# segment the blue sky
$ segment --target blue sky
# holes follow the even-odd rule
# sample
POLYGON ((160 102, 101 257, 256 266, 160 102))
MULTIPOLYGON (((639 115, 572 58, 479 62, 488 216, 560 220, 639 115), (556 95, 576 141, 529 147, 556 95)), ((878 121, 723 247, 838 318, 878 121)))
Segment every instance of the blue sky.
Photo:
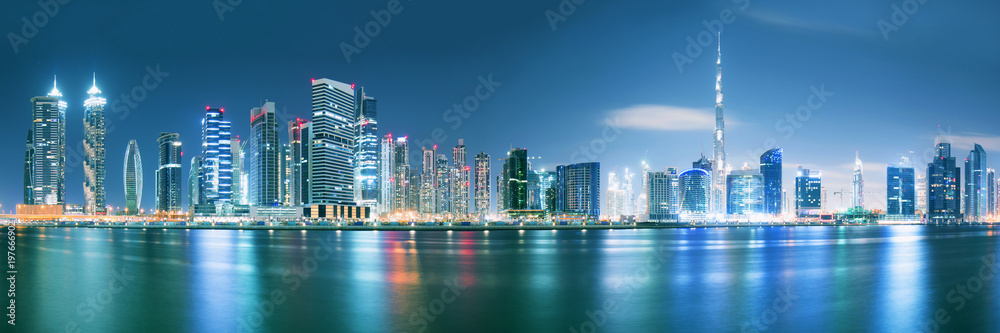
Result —
MULTIPOLYGON (((645 154, 654 170, 671 167, 685 168, 712 149, 716 39, 679 71, 673 53, 685 54, 689 41, 708 29, 704 23, 731 12, 733 21, 724 25, 722 36, 728 160, 737 169, 771 140, 785 149, 786 187, 790 194, 795 165, 822 170, 830 193, 847 188, 856 151, 864 162, 869 206, 884 207, 885 165, 899 161, 899 154, 912 151, 915 165, 927 164, 922 154, 941 132, 955 143, 955 155, 963 159, 976 141, 994 154, 1000 150, 995 99, 1000 71, 1000 23, 993 18, 1000 4, 987 1, 928 1, 914 8, 901 1, 585 1, 552 25, 546 11, 560 12, 561 1, 402 1, 388 24, 347 62, 339 44, 354 43, 355 30, 374 20, 370 12, 387 10, 388 1, 313 2, 243 1, 220 15, 210 1, 155 3, 70 1, 59 8, 28 42, 0 49, 0 95, 7 104, 3 135, 6 163, 0 164, 0 183, 13 190, 0 194, 4 209, 21 201, 23 143, 30 121, 30 98, 49 92, 53 75, 59 75, 59 87, 69 104, 67 140, 71 148, 82 139, 82 105, 94 71, 109 102, 140 85, 150 65, 170 74, 128 113, 108 113, 116 129, 108 134, 108 202, 116 206, 124 205, 121 164, 128 139, 138 140, 146 176, 142 207, 152 207, 157 133, 180 132, 186 164, 199 148, 200 122, 206 105, 224 107, 236 134, 249 134, 249 110, 267 98, 291 118, 310 116, 310 79, 323 77, 361 85, 379 101, 380 132, 426 140, 436 127, 445 132, 444 148, 464 138, 470 157, 483 150, 497 158, 512 146, 528 148, 536 170, 574 162, 596 139, 604 151, 594 155, 606 174, 616 166, 636 169, 645 154), (480 78, 490 76, 501 85, 455 128, 443 118, 445 111, 475 93, 480 78), (782 120, 809 101, 815 87, 833 93, 790 134, 782 120), (885 37, 877 22, 893 22, 894 5, 912 12, 885 37)), ((22 17, 30 19, 43 10, 35 1, 3 5, 0 28, 22 36, 22 17)), ((66 195, 70 203, 82 203, 82 168, 69 166, 66 195)))

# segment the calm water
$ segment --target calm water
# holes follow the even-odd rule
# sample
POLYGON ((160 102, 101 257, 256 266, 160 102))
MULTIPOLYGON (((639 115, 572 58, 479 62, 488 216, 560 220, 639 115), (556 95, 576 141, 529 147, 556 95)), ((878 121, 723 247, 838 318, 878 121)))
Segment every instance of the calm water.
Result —
POLYGON ((857 332, 862 331, 915 332, 940 326, 940 331, 1000 332, 1000 289, 991 267, 983 262, 998 251, 1000 229, 985 227, 872 226, 868 227, 801 227, 591 231, 388 232, 177 230, 147 229, 28 228, 19 230, 18 332, 61 332, 74 325, 84 332, 420 332, 620 332, 708 331, 713 332, 857 332), (938 311, 942 324, 933 323, 938 311))

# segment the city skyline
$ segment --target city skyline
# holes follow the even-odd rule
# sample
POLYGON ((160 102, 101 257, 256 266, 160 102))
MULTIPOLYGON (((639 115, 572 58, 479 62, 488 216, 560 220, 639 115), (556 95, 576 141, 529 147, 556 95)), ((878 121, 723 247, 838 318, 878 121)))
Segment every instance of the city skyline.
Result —
MULTIPOLYGON (((50 56, 47 60, 54 65, 45 69, 29 65, 31 73, 14 74, 24 84, 4 91, 5 100, 22 101, 44 94, 47 78, 52 74, 59 74, 61 90, 69 104, 67 113, 67 150, 71 152, 82 139, 81 123, 86 88, 95 71, 101 76, 110 111, 107 146, 114 147, 135 138, 148 157, 156 147, 152 143, 159 132, 176 132, 187 138, 199 137, 191 126, 200 119, 199 108, 205 105, 218 105, 242 114, 251 108, 242 105, 259 106, 260 98, 273 99, 282 115, 309 118, 304 80, 326 76, 337 80, 358 81, 380 97, 380 135, 391 133, 412 138, 411 151, 418 151, 434 127, 445 129, 447 140, 438 143, 441 147, 455 146, 458 137, 464 137, 472 152, 484 151, 492 155, 501 155, 511 145, 529 149, 543 159, 532 162, 533 169, 553 170, 555 166, 577 162, 582 145, 601 138, 605 126, 602 121, 610 115, 618 114, 622 130, 593 161, 604 162, 606 172, 615 164, 637 169, 645 151, 650 151, 649 163, 653 172, 667 167, 683 167, 699 153, 698 146, 710 147, 711 129, 635 129, 634 115, 676 115, 675 119, 691 116, 697 126, 699 114, 689 109, 711 110, 711 85, 716 64, 703 54, 679 72, 670 57, 662 56, 658 60, 641 62, 658 68, 657 72, 668 78, 667 83, 629 71, 632 79, 628 85, 633 92, 633 99, 612 101, 613 98, 596 101, 601 107, 588 107, 581 117, 570 121, 564 126, 573 130, 546 127, 546 131, 531 130, 541 124, 524 122, 523 131, 538 133, 537 137, 510 137, 488 126, 510 109, 518 109, 528 105, 510 100, 524 93, 523 81, 518 81, 511 71, 485 69, 472 71, 457 65, 452 75, 434 81, 443 93, 428 94, 426 87, 419 87, 420 92, 435 98, 413 98, 411 95, 396 93, 395 84, 415 84, 415 78, 394 81, 387 78, 383 68, 368 74, 376 64, 365 58, 376 50, 365 50, 350 64, 338 62, 339 59, 324 59, 325 62, 347 70, 343 77, 328 70, 316 70, 325 66, 293 66, 297 80, 272 80, 274 83, 259 85, 249 91, 259 92, 252 96, 233 97, 232 93, 221 92, 227 89, 222 82, 192 83, 221 72, 212 69, 211 74, 186 73, 183 65, 150 61, 131 70, 109 65, 110 60, 92 60, 93 63, 84 66, 69 66, 80 61, 50 56), (480 106, 457 130, 451 130, 452 121, 443 121, 441 112, 449 103, 461 103, 482 81, 503 83, 495 88, 494 96, 480 102, 480 106), (120 101, 119 94, 131 91, 128 87, 142 81, 148 75, 149 81, 163 86, 147 90, 148 98, 131 108, 126 118, 114 108, 129 105, 120 101), (640 105, 658 105, 655 109, 631 108, 640 105), (183 92, 188 86, 200 90, 194 94, 183 92), (158 121, 167 115, 178 120, 158 121), (291 93, 276 87, 289 86, 291 93), (660 140, 668 145, 648 144, 660 140), (192 102, 194 107, 177 107, 192 102), (409 107, 408 104, 418 102, 419 107, 409 107), (634 95, 649 96, 635 100, 634 95), (25 95, 12 95, 31 90, 25 95)), ((981 114, 984 121, 949 121, 962 120, 951 115, 956 112, 962 116, 963 110, 988 109, 987 93, 976 93, 976 89, 988 89, 992 83, 970 80, 979 84, 963 83, 947 88, 946 80, 934 83, 935 92, 958 96, 941 99, 967 106, 955 110, 933 103, 920 103, 920 97, 911 92, 901 92, 913 87, 906 82, 885 89, 886 97, 865 101, 865 95, 844 83, 844 79, 877 78, 878 70, 865 75, 829 75, 829 81, 823 75, 777 81, 784 93, 772 93, 765 96, 781 101, 784 107, 776 107, 747 97, 761 89, 749 83, 756 77, 751 70, 764 56, 782 54, 770 45, 771 52, 755 52, 748 46, 749 33, 763 30, 780 38, 787 45, 797 33, 824 40, 843 41, 842 38, 861 38, 850 34, 838 34, 834 31, 784 31, 781 26, 763 19, 753 6, 739 14, 747 14, 725 27, 727 62, 726 97, 728 128, 729 159, 734 167, 758 157, 750 158, 747 151, 758 150, 771 136, 785 149, 784 191, 794 193, 788 184, 794 183, 794 169, 798 165, 824 172, 823 183, 832 191, 849 189, 852 165, 849 154, 860 149, 865 156, 867 189, 885 192, 885 165, 897 159, 899 153, 911 151, 919 174, 928 161, 919 155, 932 146, 942 124, 940 132, 951 134, 955 156, 961 158, 972 148, 972 140, 980 143, 989 153, 1000 149, 1000 141, 995 136, 982 136, 976 141, 967 133, 990 133, 986 126, 995 116, 989 113, 981 114), (788 133, 770 128, 786 114, 793 113, 798 105, 804 105, 814 91, 834 93, 802 128, 796 128, 791 139, 787 140, 782 136, 788 133), (918 108, 897 109, 896 112, 875 113, 851 128, 838 128, 837 119, 849 108, 870 110, 898 101, 918 108), (911 113, 924 116, 917 120, 901 121, 898 115, 911 113), (879 119, 894 120, 888 126, 881 125, 879 119), (872 147, 865 142, 886 142, 872 147), (760 118, 768 121, 754 123, 751 119, 760 118), (762 112, 761 109, 773 108, 775 112, 762 112)), ((875 39, 861 49, 876 49, 877 56, 871 61, 884 61, 886 50, 896 43, 904 44, 928 28, 910 23, 885 42, 873 23, 863 34, 875 39)), ((573 17, 552 34, 572 38, 594 28, 587 25, 587 19, 609 19, 600 15, 602 9, 620 15, 620 10, 610 10, 606 5, 595 5, 589 13, 581 5, 581 14, 573 17)), ((529 108, 542 107, 560 112, 533 113, 542 124, 556 121, 553 118, 578 106, 571 101, 578 93, 553 93, 556 97, 540 99, 543 103, 529 108), (551 104, 560 101, 566 105, 551 104)), ((83 194, 79 185, 83 181, 80 157, 68 152, 66 188, 67 203, 83 204, 83 194)), ((678 11, 711 20, 722 9, 741 10, 739 6, 726 2, 698 6, 652 5, 678 9, 678 11)), ((699 30, 689 27, 655 39, 667 41, 663 54, 684 53, 686 36, 696 36, 699 30)), ((108 201, 112 206, 124 206, 123 197, 113 188, 122 188, 114 174, 115 168, 110 168, 107 183, 108 201)), ((249 134, 249 119, 233 118, 233 135, 249 134)), ((22 57, 47 43, 41 38, 21 46, 25 51, 16 56, 22 57)), ((896 72, 920 59, 904 58, 886 66, 896 72)), ((27 128, 17 126, 7 133, 8 139, 20 141, 27 128)), ((885 208, 884 195, 878 200, 868 195, 868 207, 885 208)), ((27 112, 15 112, 12 124, 27 124, 27 112)), ((575 79, 572 75, 563 75, 550 83, 570 84, 575 79)), ((183 140, 189 146, 182 150, 196 153, 198 140, 183 140)), ((979 66, 996 67, 996 61, 986 57, 977 63, 979 66)), ((11 204, 20 202, 16 197, 4 196, 0 202, 11 204)), ((155 173, 155 165, 144 165, 146 176, 155 173)), ((606 86, 618 81, 601 75, 606 86)), ((279 131, 285 131, 285 121, 279 115, 279 131)), ((154 198, 151 185, 142 196, 154 198)), ((958 69, 964 68, 959 62, 944 64, 958 69)), ((380 37, 379 42, 390 43, 391 35, 380 37)), ((981 74, 958 71, 977 79, 981 74)), ((184 161, 183 171, 190 168, 189 159, 184 161)), ((854 47, 855 54, 871 55, 854 47)), ((497 166, 493 166, 492 174, 500 174, 497 166)), ((60 29, 55 23, 46 29, 60 29)), ((659 124, 653 116, 650 126, 659 124)), ((537 98, 537 94, 522 95, 537 98)), ((286 66, 275 66, 276 71, 286 66)), ((13 168, 13 162, 4 167, 13 168)), ((959 52, 958 56, 970 56, 959 52)))

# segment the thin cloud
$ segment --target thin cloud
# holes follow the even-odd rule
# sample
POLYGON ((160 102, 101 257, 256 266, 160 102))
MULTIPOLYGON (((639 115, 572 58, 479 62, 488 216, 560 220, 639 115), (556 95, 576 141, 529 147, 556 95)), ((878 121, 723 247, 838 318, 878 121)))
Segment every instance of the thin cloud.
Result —
POLYGON ((1000 136, 990 135, 979 133, 962 133, 958 135, 943 135, 944 139, 952 144, 952 155, 958 157, 964 157, 963 150, 967 155, 967 151, 971 150, 974 144, 979 144, 986 150, 995 152, 1000 151, 1000 136))
MULTIPOLYGON (((659 131, 682 131, 705 130, 715 130, 715 116, 714 111, 663 105, 637 105, 628 108, 610 111, 604 123, 622 128, 659 131)), ((733 123, 727 121, 727 125, 733 123)))
POLYGON ((831 33, 836 33, 859 36, 866 36, 875 35, 872 31, 812 20, 804 20, 786 15, 770 11, 762 11, 759 10, 746 12, 747 17, 762 23, 799 30, 803 29, 831 33))

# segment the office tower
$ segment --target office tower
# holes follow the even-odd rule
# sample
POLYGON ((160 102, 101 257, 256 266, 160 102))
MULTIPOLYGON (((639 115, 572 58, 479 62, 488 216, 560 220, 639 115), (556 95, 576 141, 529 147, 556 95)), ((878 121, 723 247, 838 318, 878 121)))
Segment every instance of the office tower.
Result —
POLYGON ((600 203, 600 165, 597 161, 567 165, 557 166, 556 175, 556 185, 558 197, 556 211, 584 215, 591 219, 596 219, 601 216, 600 203))
POLYGON ((795 184, 796 194, 796 215, 800 217, 812 217, 817 216, 822 208, 821 195, 822 197, 822 181, 821 183, 822 173, 819 171, 811 171, 800 166, 799 165, 795 184))
POLYGON ((988 197, 987 208, 988 208, 987 215, 991 217, 996 216, 997 208, 997 182, 995 170, 991 168, 987 168, 987 185, 988 189, 987 193, 988 197))
POLYGON ((263 106, 252 108, 250 112, 251 116, 251 133, 247 144, 246 161, 248 165, 248 200, 250 205, 257 206, 275 206, 281 204, 280 191, 281 167, 280 169, 281 149, 278 136, 278 128, 275 113, 275 103, 266 101, 263 106))
POLYGON ((54 84, 53 90, 46 96, 39 96, 31 99, 32 107, 32 142, 34 146, 32 166, 32 188, 33 204, 40 205, 64 205, 65 187, 65 136, 67 103, 62 100, 62 95, 54 84))
POLYGON ((205 201, 201 203, 214 205, 231 203, 232 196, 233 170, 233 160, 231 144, 231 122, 223 120, 224 109, 206 107, 206 115, 202 123, 202 143, 200 181, 200 195, 205 201))
POLYGON ((647 211, 649 221, 659 221, 676 220, 679 213, 678 209, 679 199, 679 181, 676 169, 669 167, 666 171, 658 172, 648 172, 646 178, 648 183, 647 187, 648 205, 647 211))
POLYGON ((406 187, 406 211, 419 212, 421 208, 420 205, 420 174, 416 172, 413 167, 407 167, 406 171, 408 175, 408 182, 406 187))
POLYGON ((927 203, 928 193, 928 189, 927 174, 916 174, 915 187, 916 196, 915 201, 915 207, 918 212, 922 215, 927 214, 928 210, 927 203))
POLYGON ((498 215, 499 215, 506 210, 505 206, 506 202, 505 195, 506 195, 505 186, 506 185, 504 180, 505 178, 504 171, 505 170, 501 169, 501 174, 496 176, 496 211, 498 215))
POLYGON ((625 211, 625 207, 627 200, 625 192, 622 188, 622 184, 621 177, 617 171, 617 169, 611 171, 608 176, 608 188, 605 195, 607 202, 605 213, 608 217, 615 221, 619 220, 621 216, 626 215, 625 211))
POLYGON ((956 159, 951 156, 951 144, 938 140, 935 159, 927 166, 927 181, 929 190, 927 196, 928 222, 946 222, 957 221, 961 219, 961 173, 956 164, 956 159))
POLYGON ((413 197, 418 191, 413 187, 420 185, 414 179, 414 175, 410 166, 408 138, 404 136, 395 139, 393 155, 393 177, 394 181, 393 188, 393 212, 412 211, 416 210, 417 202, 413 197))
POLYGON ((143 186, 143 177, 141 159, 136 140, 130 140, 126 150, 124 165, 124 178, 126 206, 126 213, 132 215, 137 215, 141 206, 141 201, 143 186))
POLYGON ((292 204, 291 198, 292 188, 291 189, 292 182, 291 177, 292 173, 291 144, 281 144, 281 157, 279 161, 281 177, 280 178, 280 201, 283 206, 291 206, 292 204))
POLYGON ((182 195, 182 144, 177 133, 160 133, 157 140, 159 149, 158 160, 158 166, 155 176, 156 210, 167 212, 177 212, 181 211, 182 207, 181 199, 182 195))
POLYGON ((194 156, 191 160, 191 164, 189 172, 188 183, 189 186, 188 201, 189 210, 193 212, 195 205, 203 204, 207 203, 205 199, 202 195, 202 184, 203 186, 202 177, 202 160, 201 156, 194 156))
POLYGON ((764 213, 764 178, 762 174, 756 170, 745 169, 741 170, 736 170, 730 173, 727 177, 727 213, 733 215, 747 215, 764 213))
POLYGON ((106 150, 105 145, 105 110, 106 100, 100 96, 101 92, 96 85, 96 75, 95 73, 93 85, 88 92, 89 97, 84 104, 84 133, 83 146, 85 154, 83 163, 84 169, 84 214, 106 214, 105 167, 106 150))
POLYGON ((310 178, 310 204, 333 204, 354 205, 354 173, 353 169, 354 135, 355 94, 353 85, 346 84, 328 79, 315 79, 312 84, 312 139, 309 156, 310 178))
POLYGON ((965 161, 965 189, 964 193, 965 205, 964 215, 966 220, 971 221, 981 222, 983 218, 987 216, 989 211, 989 193, 990 187, 987 172, 987 155, 982 146, 978 144, 974 144, 974 148, 965 161))
POLYGON ((364 87, 359 87, 355 92, 355 108, 354 119, 355 123, 354 152, 354 201, 359 205, 373 208, 377 207, 379 196, 378 171, 379 156, 377 129, 377 103, 375 98, 366 95, 364 87))
POLYGON ((246 176, 247 170, 244 148, 247 146, 247 142, 241 140, 238 136, 231 140, 230 146, 232 157, 232 168, 233 172, 232 185, 232 202, 235 204, 246 204, 249 202, 248 195, 248 180, 246 176))
POLYGON ((378 178, 379 196, 377 214, 382 215, 391 213, 396 210, 395 199, 395 184, 398 180, 394 177, 395 169, 395 143, 391 134, 383 136, 379 145, 380 149, 378 161, 378 178))
POLYGON ((782 194, 783 190, 782 179, 782 158, 783 153, 782 148, 775 148, 763 153, 760 158, 760 171, 763 177, 764 183, 764 213, 771 215, 779 215, 783 213, 782 204, 782 194))
POLYGON ((724 211, 726 178, 725 132, 722 85, 721 46, 721 30, 719 34, 716 85, 716 128, 714 134, 714 152, 713 161, 714 169, 703 169, 710 172, 713 179, 713 187, 711 197, 711 205, 710 212, 714 214, 719 214, 724 211))
POLYGON ((300 119, 295 119, 288 122, 289 140, 289 144, 291 148, 291 198, 292 206, 300 206, 308 203, 309 194, 309 183, 308 160, 311 137, 311 121, 300 119))
POLYGON ((434 185, 435 201, 436 206, 435 211, 436 214, 445 214, 451 212, 451 193, 450 191, 452 178, 451 177, 451 168, 448 162, 447 157, 443 154, 437 154, 435 164, 435 183, 434 185))
POLYGON ((856 151, 856 156, 855 167, 853 172, 852 191, 852 209, 856 209, 859 210, 864 208, 863 173, 863 165, 859 157, 859 155, 856 151))
POLYGON ((527 202, 529 210, 542 210, 551 211, 546 199, 548 190, 554 187, 556 174, 554 171, 534 170, 530 170, 528 174, 527 186, 528 196, 528 200, 527 202))
POLYGON ((24 162, 23 185, 23 199, 22 203, 26 205, 34 205, 34 198, 32 193, 33 189, 33 170, 34 146, 32 141, 33 137, 33 130, 29 129, 26 141, 26 149, 24 162))
POLYGON ((528 163, 527 150, 523 148, 514 148, 508 152, 507 157, 504 161, 502 175, 503 188, 504 194, 503 193, 504 202, 503 207, 505 211, 516 210, 527 210, 527 185, 528 163))
POLYGON ((436 198, 437 198, 436 186, 437 182, 437 156, 436 152, 437 146, 435 145, 432 149, 422 148, 422 163, 420 189, 420 213, 425 214, 433 214, 437 208, 436 198))
POLYGON ((710 173, 713 171, 714 167, 714 163, 703 155, 702 155, 700 159, 692 163, 692 168, 697 169, 701 169, 706 171, 710 173))
POLYGON ((825 186, 821 187, 820 211, 823 212, 827 212, 831 210, 829 210, 828 201, 828 192, 827 188, 825 186))
POLYGON ((711 205, 712 179, 708 171, 700 168, 693 168, 683 172, 679 175, 680 217, 683 220, 704 220, 709 218, 711 205))
POLYGON ((470 188, 470 175, 471 169, 467 163, 467 157, 466 148, 464 144, 464 139, 459 139, 458 145, 453 148, 452 165, 452 170, 451 197, 452 201, 451 205, 452 213, 458 218, 463 218, 469 214, 470 188))
POLYGON ((646 157, 641 162, 641 174, 642 178, 641 183, 641 189, 636 197, 636 214, 642 216, 648 214, 648 192, 649 176, 651 171, 651 167, 647 164, 646 157))
POLYGON ((475 156, 475 193, 474 195, 476 215, 481 218, 489 214, 491 201, 490 185, 491 169, 490 156, 484 152, 481 152, 475 156))
POLYGON ((887 166, 887 215, 911 215, 915 214, 915 171, 913 167, 905 164, 907 163, 902 163, 898 166, 887 166))

